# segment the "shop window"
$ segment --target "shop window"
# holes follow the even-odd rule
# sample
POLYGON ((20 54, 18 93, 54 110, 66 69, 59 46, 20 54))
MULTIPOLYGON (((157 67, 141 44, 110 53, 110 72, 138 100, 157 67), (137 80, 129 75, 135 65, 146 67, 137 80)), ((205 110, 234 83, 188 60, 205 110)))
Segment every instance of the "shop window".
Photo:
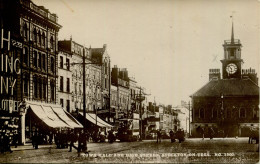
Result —
POLYGON ((63 76, 60 76, 60 91, 63 92, 63 76))
POLYGON ((240 108, 239 111, 239 117, 241 118, 245 118, 246 116, 246 112, 245 108, 240 108))
POLYGON ((63 68, 63 56, 60 56, 60 68, 63 68))

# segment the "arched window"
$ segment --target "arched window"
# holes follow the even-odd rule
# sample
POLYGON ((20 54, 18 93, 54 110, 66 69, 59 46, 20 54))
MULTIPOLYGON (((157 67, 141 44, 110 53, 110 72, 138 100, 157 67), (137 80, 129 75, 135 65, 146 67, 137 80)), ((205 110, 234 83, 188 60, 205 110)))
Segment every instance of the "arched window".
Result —
POLYGON ((200 108, 199 111, 199 118, 204 118, 204 108, 200 108))
POLYGON ((53 36, 51 36, 50 41, 50 48, 53 49, 54 47, 54 41, 53 36))
POLYGON ((40 47, 41 45, 41 33, 39 29, 37 37, 37 43, 40 47))
POLYGON ((253 118, 259 118, 259 108, 254 106, 253 107, 253 118))
POLYGON ((245 118, 246 116, 246 109, 243 107, 239 109, 239 117, 241 118, 245 118))
POLYGON ((54 57, 51 57, 51 72, 54 73, 55 71, 55 64, 54 57))

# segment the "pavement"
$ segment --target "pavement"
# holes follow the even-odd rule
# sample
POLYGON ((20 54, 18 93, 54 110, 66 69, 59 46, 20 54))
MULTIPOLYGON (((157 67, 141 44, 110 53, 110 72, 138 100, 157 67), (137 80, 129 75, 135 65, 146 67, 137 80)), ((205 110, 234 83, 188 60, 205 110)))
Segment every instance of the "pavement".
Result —
POLYGON ((88 150, 90 150, 89 156, 82 154, 78 158, 77 150, 73 149, 72 152, 68 152, 68 149, 56 149, 56 144, 48 145, 39 145, 39 149, 35 150, 30 143, 16 148, 12 148, 13 153, 0 154, 0 163, 87 163, 141 163, 139 162, 150 163, 259 163, 259 152, 256 152, 258 145, 254 144, 248 144, 248 138, 215 138, 211 141, 208 137, 203 140, 200 138, 190 138, 181 143, 175 142, 171 143, 169 139, 165 139, 160 143, 158 143, 154 140, 144 140, 140 142, 127 142, 101 143, 88 143, 88 150))

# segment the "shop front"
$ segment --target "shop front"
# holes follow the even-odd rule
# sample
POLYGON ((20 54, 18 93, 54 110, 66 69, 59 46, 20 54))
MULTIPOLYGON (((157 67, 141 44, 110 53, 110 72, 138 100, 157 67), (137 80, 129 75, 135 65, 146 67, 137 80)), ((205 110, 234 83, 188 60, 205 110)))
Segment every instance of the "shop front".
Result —
POLYGON ((27 111, 25 117, 25 136, 26 142, 31 142, 31 137, 36 133, 37 133, 43 136, 49 136, 59 132, 67 132, 69 129, 82 128, 84 127, 72 116, 64 110, 61 106, 53 104, 42 103, 36 102, 27 101, 26 104, 26 109, 27 111))
POLYGON ((21 75, 20 60, 20 56, 22 52, 21 42, 20 42, 11 35, 11 32, 5 29, 0 29, 0 41, 1 39, 0 46, 0 133, 1 137, 7 135, 12 139, 15 134, 18 135, 18 139, 19 143, 23 143, 22 138, 23 134, 22 130, 23 117, 22 117, 24 110, 20 108, 21 100, 21 96, 22 94, 20 84, 21 75))

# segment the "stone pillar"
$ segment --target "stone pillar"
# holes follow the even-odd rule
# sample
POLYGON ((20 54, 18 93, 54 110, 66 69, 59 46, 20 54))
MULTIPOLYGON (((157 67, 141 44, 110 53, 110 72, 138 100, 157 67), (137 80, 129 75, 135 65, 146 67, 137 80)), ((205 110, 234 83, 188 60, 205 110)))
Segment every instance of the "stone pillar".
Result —
POLYGON ((25 143, 25 129, 26 131, 25 126, 25 117, 26 113, 23 113, 21 117, 21 142, 23 146, 25 143))

